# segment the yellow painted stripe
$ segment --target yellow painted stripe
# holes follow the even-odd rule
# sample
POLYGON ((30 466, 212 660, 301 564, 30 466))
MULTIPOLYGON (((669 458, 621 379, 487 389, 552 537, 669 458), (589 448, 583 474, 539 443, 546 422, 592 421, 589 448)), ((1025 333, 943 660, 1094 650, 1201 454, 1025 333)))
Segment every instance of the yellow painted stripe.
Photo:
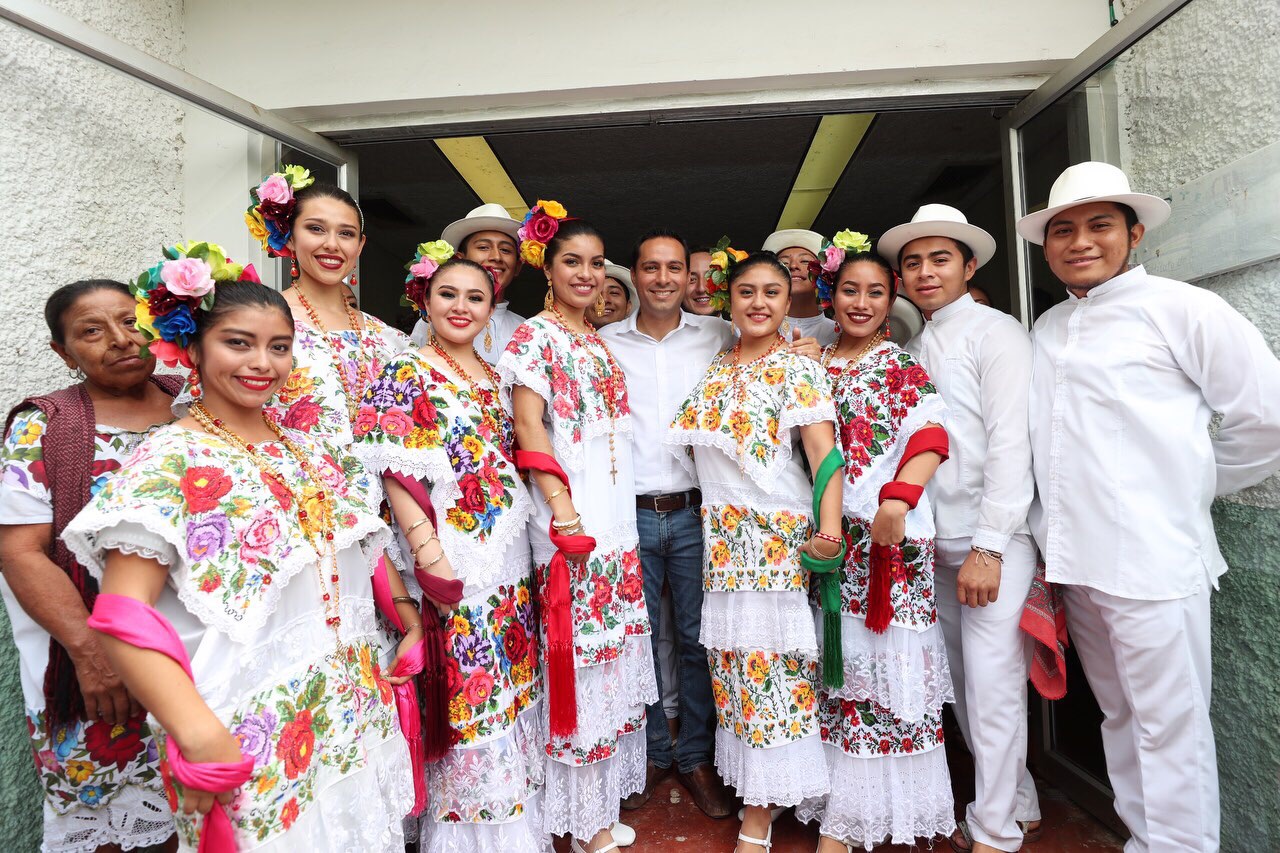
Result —
POLYGON ((435 139, 435 144, 468 184, 482 202, 500 204, 517 220, 522 219, 530 210, 500 162, 483 136, 435 139))
POLYGON ((778 222, 777 229, 810 229, 874 118, 875 114, 825 115, 821 120, 778 222))

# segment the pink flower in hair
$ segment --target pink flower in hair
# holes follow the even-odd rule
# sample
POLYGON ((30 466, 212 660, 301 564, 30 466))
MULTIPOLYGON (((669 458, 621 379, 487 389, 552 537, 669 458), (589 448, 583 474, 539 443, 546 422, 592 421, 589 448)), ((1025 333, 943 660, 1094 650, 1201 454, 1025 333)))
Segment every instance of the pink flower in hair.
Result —
POLYGON ((282 206, 289 204, 293 198, 293 192, 287 180, 282 175, 274 174, 264 180, 257 190, 258 199, 265 203, 272 203, 282 206))
POLYGON ((424 257, 422 260, 414 264, 410 268, 410 274, 417 279, 428 279, 435 273, 440 265, 433 259, 424 257))
POLYGON ((199 258, 182 258, 163 262, 161 270, 161 278, 169 292, 181 296, 202 297, 215 287, 211 267, 207 262, 199 258))
POLYGON ((839 247, 833 245, 827 247, 824 251, 824 256, 822 262, 822 269, 829 273, 833 273, 837 271, 844 260, 845 256, 845 250, 839 247))
POLYGON ((261 284, 261 280, 256 270, 252 264, 246 264, 240 276, 239 281, 261 284))
POLYGON ((180 364, 189 369, 193 366, 185 348, 171 342, 159 339, 149 342, 148 347, 150 354, 168 367, 174 367, 180 364))

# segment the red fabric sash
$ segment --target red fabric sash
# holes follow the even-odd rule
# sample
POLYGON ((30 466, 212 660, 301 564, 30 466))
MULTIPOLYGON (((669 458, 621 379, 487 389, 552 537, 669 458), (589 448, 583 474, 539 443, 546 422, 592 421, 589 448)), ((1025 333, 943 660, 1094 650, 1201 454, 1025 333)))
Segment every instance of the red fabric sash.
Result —
MULTIPOLYGON (((549 529, 550 540, 557 549, 549 564, 546 594, 541 602, 547 640, 547 676, 551 734, 556 737, 569 737, 577 729, 576 680, 574 662, 574 635, 571 611, 571 583, 566 553, 589 553, 597 547, 594 538, 584 535, 562 535, 551 525, 549 529)), ((569 491, 569 478, 554 457, 541 452, 516 450, 516 465, 522 471, 538 471, 558 477, 569 491)))
POLYGON ((1065 609, 1057 586, 1046 581, 1044 562, 1038 561, 1036 573, 1020 621, 1020 628, 1032 637, 1035 642, 1030 678, 1037 691, 1046 699, 1055 700, 1063 698, 1067 691, 1065 651, 1069 643, 1065 609))
MULTIPOLYGON (((406 682, 393 687, 402 732, 408 744, 412 763, 415 799, 411 815, 418 815, 426 805, 426 790, 421 713, 415 680, 411 678, 406 682)), ((394 605, 387 572, 393 570, 384 557, 379 560, 373 572, 372 581, 375 604, 397 630, 404 634, 405 627, 394 605)), ((424 639, 415 644, 397 663, 389 675, 393 677, 414 676, 422 672, 426 656, 424 639)))
MULTIPOLYGON (((175 660, 194 681, 192 670, 185 648, 172 624, 151 606, 130 597, 111 594, 98 594, 87 627, 143 649, 156 651, 175 660)), ((254 769, 254 759, 246 756, 238 763, 193 763, 184 758, 176 740, 169 736, 166 749, 167 761, 173 773, 184 786, 197 790, 218 793, 235 790, 249 781, 254 769)), ((232 853, 236 850, 235 833, 224 805, 215 800, 213 807, 205 817, 200 832, 198 853, 232 853)))
MULTIPOLYGON (((422 755, 425 762, 437 762, 447 753, 454 740, 454 733, 449 724, 448 639, 440 616, 433 602, 450 605, 459 603, 463 597, 464 583, 457 579, 442 579, 422 571, 414 561, 414 575, 425 595, 420 612, 424 629, 423 658, 418 679, 418 700, 421 718, 422 755)), ((388 471, 384 475, 391 477, 406 490, 424 512, 435 529, 437 517, 428 491, 418 480, 398 472, 388 471)), ((390 594, 388 589, 386 596, 389 604, 390 594)), ((422 800, 425 806, 425 789, 422 800)))
MULTIPOLYGON (((890 598, 894 564, 902 562, 901 545, 883 546, 872 543, 869 586, 865 625, 875 633, 883 633, 891 623, 894 613, 890 598)), ((923 428, 915 432, 907 442, 903 456, 895 472, 895 480, 909 461, 922 453, 931 452, 939 454, 944 462, 949 456, 949 438, 944 428, 937 426, 923 428)), ((906 500, 906 498, 895 494, 886 495, 884 490, 894 484, 889 482, 880 493, 881 502, 891 497, 906 500)), ((922 487, 916 487, 912 490, 918 500, 919 494, 914 489, 922 491, 922 487)), ((906 502, 914 508, 912 500, 906 502)))

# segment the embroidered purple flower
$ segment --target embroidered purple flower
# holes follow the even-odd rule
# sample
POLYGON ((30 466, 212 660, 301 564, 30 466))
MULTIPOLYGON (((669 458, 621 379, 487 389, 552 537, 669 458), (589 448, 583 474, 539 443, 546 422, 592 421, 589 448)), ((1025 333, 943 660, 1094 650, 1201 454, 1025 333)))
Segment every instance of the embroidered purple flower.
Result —
POLYGON ((201 561, 216 557, 226 545, 228 537, 228 523, 225 515, 219 513, 189 524, 187 531, 188 557, 195 561, 201 561))
POLYGON ((460 666, 463 670, 471 670, 493 664, 492 650, 488 639, 482 635, 477 633, 468 635, 459 635, 455 637, 455 655, 459 662, 460 666))
POLYGON ((381 409, 403 406, 410 399, 413 388, 413 380, 396 381, 393 376, 382 376, 372 384, 368 398, 372 405, 381 409))
POLYGON ((233 733, 240 742, 241 751, 246 755, 253 757, 256 766, 262 766, 271 760, 273 749, 272 736, 276 728, 277 718, 270 710, 264 709, 261 713, 244 718, 236 728, 233 733))

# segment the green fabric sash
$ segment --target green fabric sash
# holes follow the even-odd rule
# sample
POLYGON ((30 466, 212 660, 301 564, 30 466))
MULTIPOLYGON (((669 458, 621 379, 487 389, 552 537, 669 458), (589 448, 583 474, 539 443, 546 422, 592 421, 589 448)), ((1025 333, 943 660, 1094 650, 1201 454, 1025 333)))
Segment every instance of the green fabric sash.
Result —
MULTIPOLYGON (((842 535, 838 554, 828 559, 820 559, 801 552, 801 564, 818 582, 819 597, 823 614, 823 653, 822 680, 827 687, 842 687, 844 682, 841 624, 841 573, 847 548, 842 535)), ((813 505, 813 518, 815 529, 819 523, 822 497, 831 478, 841 473, 844 460, 838 448, 834 446, 820 465, 814 478, 813 505)))

